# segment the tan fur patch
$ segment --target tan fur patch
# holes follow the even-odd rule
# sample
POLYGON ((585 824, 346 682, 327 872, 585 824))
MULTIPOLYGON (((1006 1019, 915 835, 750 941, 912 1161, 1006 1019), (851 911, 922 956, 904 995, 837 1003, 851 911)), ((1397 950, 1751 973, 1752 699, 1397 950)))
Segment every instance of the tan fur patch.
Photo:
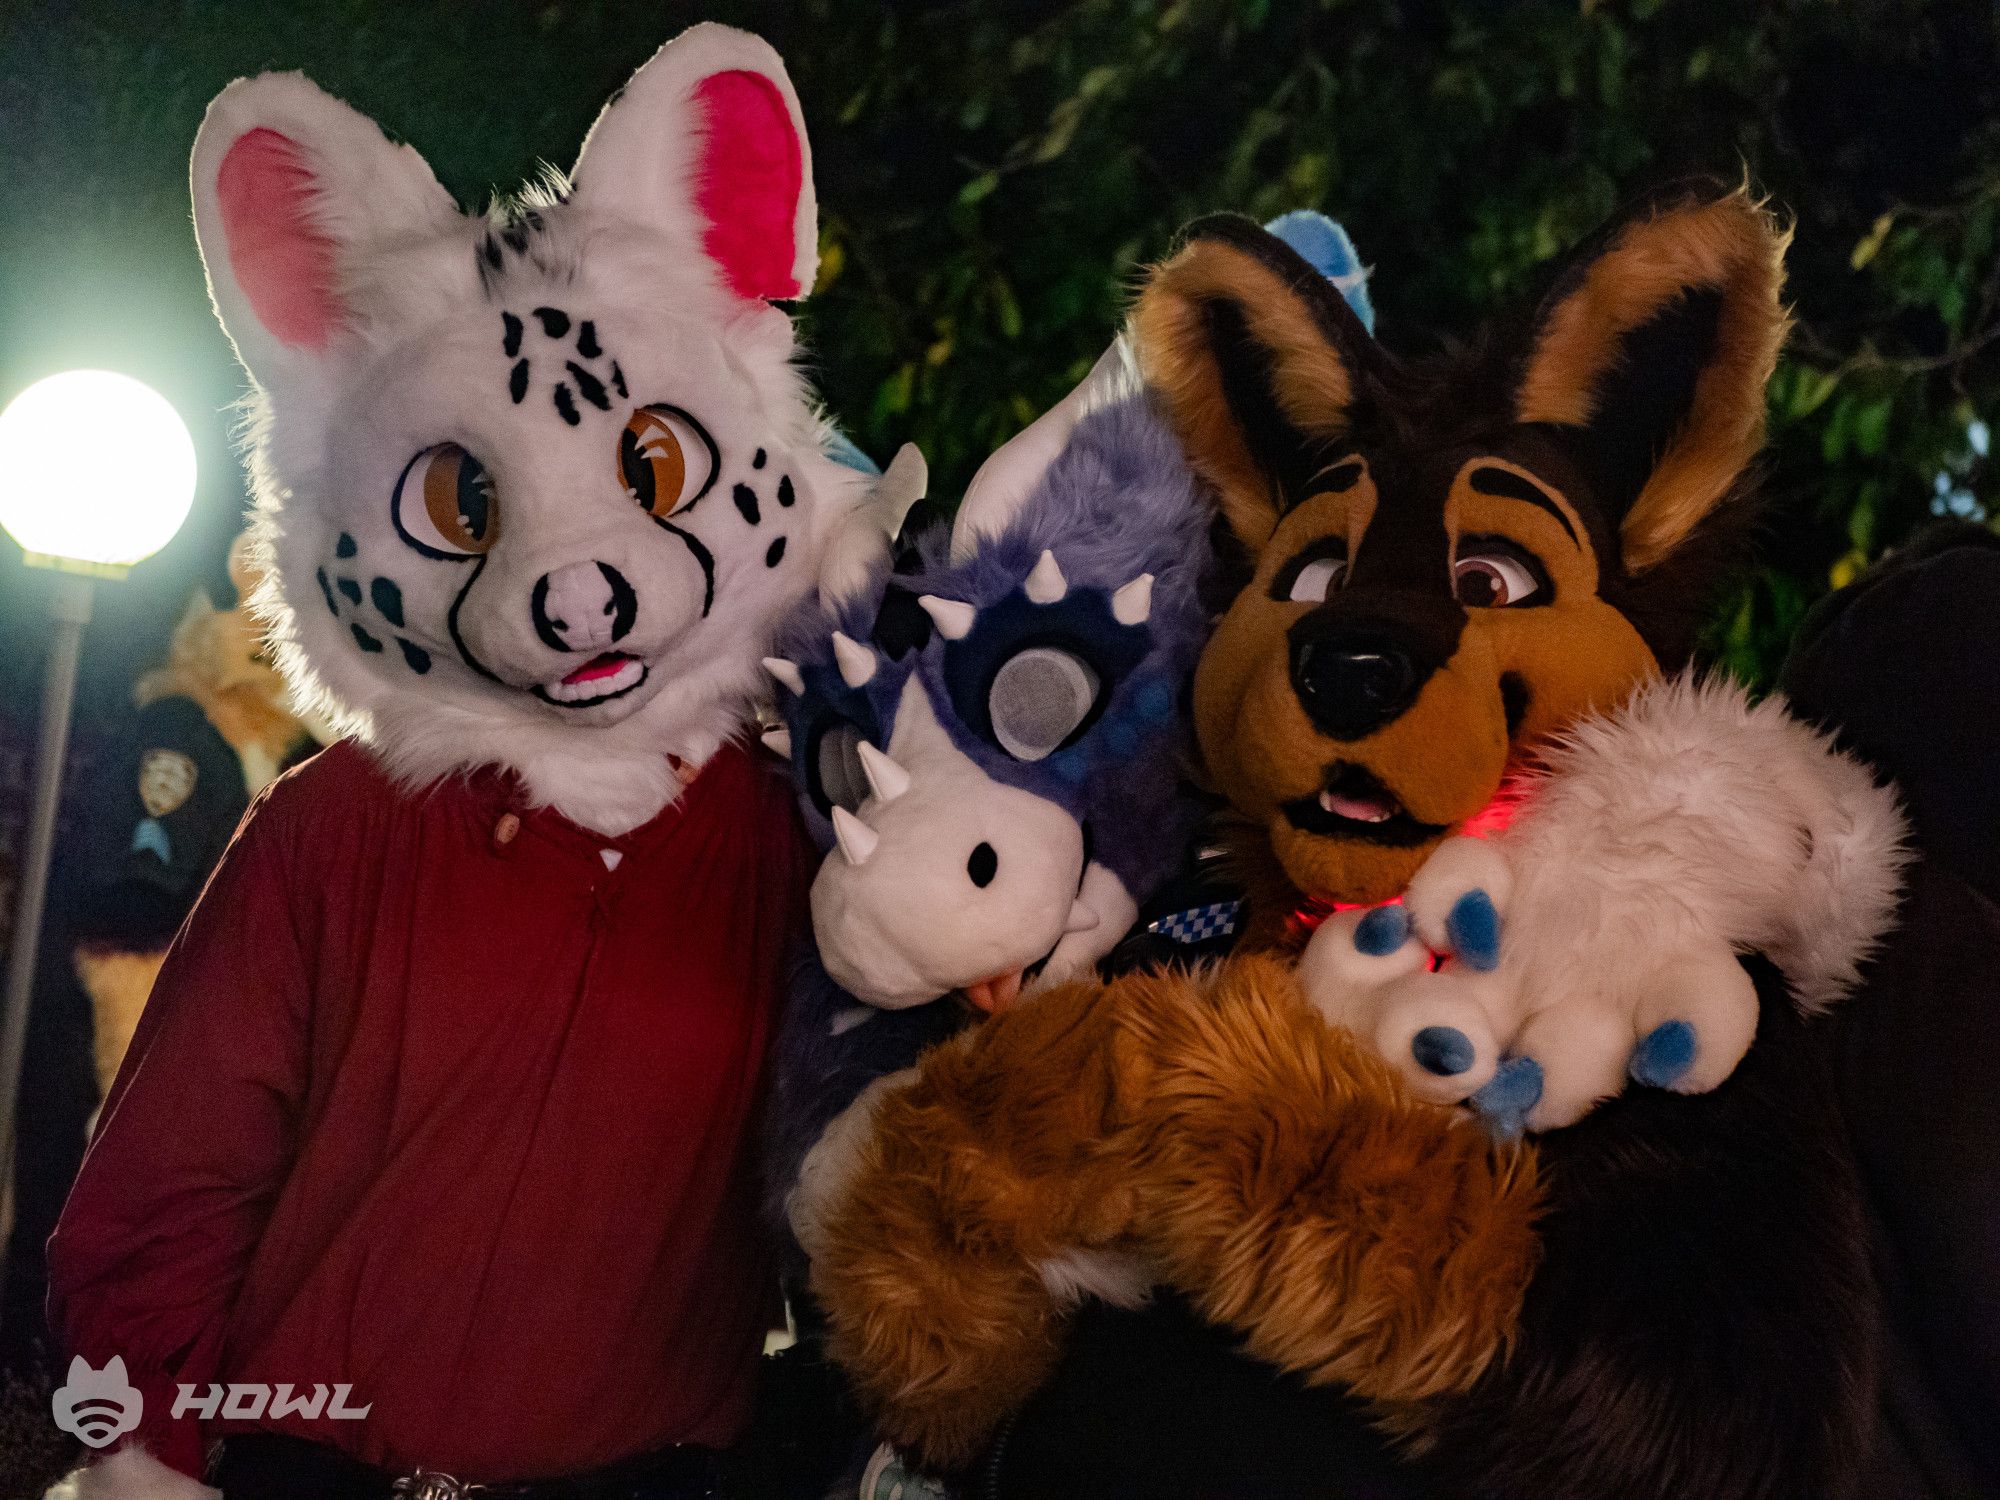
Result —
POLYGON ((1166 1280, 1188 1294, 1203 1317, 1243 1333, 1249 1353, 1317 1384, 1340 1384, 1369 1400, 1397 1408, 1466 1389, 1506 1347, 1537 1259, 1535 1159, 1526 1148, 1497 1148, 1476 1124, 1409 1099, 1381 1060, 1344 1031, 1321 1022, 1299 994, 1288 962, 1243 957, 1198 987, 1160 976, 1132 986, 1120 1013, 1150 1064, 1146 1100, 1135 1124, 1152 1248, 1166 1280))
POLYGON ((1654 565, 1674 549, 1723 498, 1762 442, 1765 393, 1788 322, 1780 301, 1783 256, 1789 237, 1742 191, 1717 200, 1676 208, 1630 227, 1584 271, 1580 284, 1549 312, 1527 365, 1517 405, 1517 420, 1578 427, 1595 416, 1600 384, 1620 358, 1622 340, 1688 291, 1714 289, 1724 294, 1714 354, 1697 383, 1693 407, 1622 524, 1624 562, 1636 573, 1654 565))
POLYGON ((106 1096, 123 1060, 164 959, 166 950, 140 954, 83 947, 72 955, 73 966, 80 983, 91 1002, 94 1028, 94 1059, 100 1098, 106 1096))
POLYGON ((308 730, 290 710, 283 678, 266 658, 263 627, 244 605, 221 611, 198 592, 175 626, 167 664, 143 675, 134 688, 134 702, 139 707, 180 694, 193 700, 244 764, 251 793, 262 789, 253 772, 257 767, 275 768, 308 730))
POLYGON ((1141 370, 1163 398, 1192 465, 1218 492, 1226 519, 1246 548, 1261 548, 1277 523, 1279 508, 1270 478, 1248 448, 1232 414, 1204 320, 1204 306, 1221 299, 1241 310, 1249 332, 1271 356, 1276 401, 1283 415, 1302 433, 1331 438, 1345 430, 1353 378, 1340 354, 1326 340, 1306 303, 1271 269, 1242 249, 1199 239, 1154 271, 1134 310, 1132 324, 1141 370))

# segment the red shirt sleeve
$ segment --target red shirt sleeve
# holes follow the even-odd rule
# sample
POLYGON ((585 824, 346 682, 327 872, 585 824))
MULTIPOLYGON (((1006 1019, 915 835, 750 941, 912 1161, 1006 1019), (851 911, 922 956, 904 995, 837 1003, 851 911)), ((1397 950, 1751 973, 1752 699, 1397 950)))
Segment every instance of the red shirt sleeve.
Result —
POLYGON ((203 1464, 202 1436, 194 1417, 171 1420, 177 1382, 207 1383, 215 1371, 232 1301, 293 1158, 299 1103, 304 1090, 306 1021, 311 993, 292 912, 286 783, 280 782, 252 807, 165 961, 49 1248, 50 1322, 69 1350, 97 1368, 119 1355, 145 1403, 141 1425, 131 1437, 165 1462, 198 1478, 203 1464))

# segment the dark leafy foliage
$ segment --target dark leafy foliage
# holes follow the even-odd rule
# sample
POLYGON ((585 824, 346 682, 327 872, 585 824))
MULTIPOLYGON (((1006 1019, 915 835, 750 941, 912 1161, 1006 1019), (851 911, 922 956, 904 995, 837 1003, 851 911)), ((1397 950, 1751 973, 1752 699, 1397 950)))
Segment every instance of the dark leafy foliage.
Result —
POLYGON ((206 476, 199 520, 124 607, 168 617, 194 572, 215 572, 240 499, 221 416, 237 377, 204 305, 185 205, 185 157, 204 102, 232 75, 297 66, 422 147, 464 202, 520 181, 543 155, 565 160, 604 95, 667 34, 703 14, 763 30, 788 56, 814 131, 824 226, 824 272, 807 314, 820 383, 841 421, 877 455, 914 437, 949 501, 981 456, 1078 378, 1116 323, 1136 269, 1167 251, 1176 226, 1203 210, 1320 207, 1345 220, 1372 264, 1383 336, 1412 351, 1529 292, 1547 262, 1648 182, 1690 170, 1749 178, 1797 221, 1792 290, 1800 328, 1774 390, 1767 563, 1715 624, 1718 653, 1761 679, 1809 601, 1939 512, 1985 517, 1999 505, 1984 425, 2000 403, 2000 64, 1991 0, 1778 0, 1754 6, 1635 0, 1313 0, 967 0, 935 5, 721 0, 706 8, 615 0, 395 5, 364 0, 298 7, 187 0, 168 5, 27 6, 1 21, 0 391, 70 363, 116 364, 155 381, 197 420, 206 476))

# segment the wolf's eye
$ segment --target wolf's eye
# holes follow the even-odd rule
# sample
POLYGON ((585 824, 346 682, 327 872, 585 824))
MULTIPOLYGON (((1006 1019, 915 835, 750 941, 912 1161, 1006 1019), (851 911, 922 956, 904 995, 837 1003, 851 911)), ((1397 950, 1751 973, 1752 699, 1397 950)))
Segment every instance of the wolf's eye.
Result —
POLYGON ((1343 584, 1348 566, 1345 541, 1339 538, 1323 538, 1310 545, 1285 565, 1273 582, 1272 595, 1275 599, 1292 602, 1322 603, 1343 584))
POLYGON ((988 711, 995 740, 1014 759, 1031 762, 1041 760, 1073 739, 1098 708, 1103 686, 1098 673, 1079 656, 1055 646, 1030 646, 1006 660, 994 676, 988 692, 988 711))
POLYGON ((497 542, 499 527, 498 500, 490 477, 480 462, 455 443, 445 443, 423 450, 412 459, 398 479, 392 502, 392 519, 403 539, 422 554, 453 560, 485 553, 497 542))
POLYGON ((626 493, 652 515, 664 518, 698 501, 714 482, 719 466, 717 447, 701 425, 685 412, 668 405, 653 405, 636 410, 619 437, 619 478, 626 493))
POLYGON ((1548 578, 1539 561, 1519 546, 1498 537, 1466 538, 1454 567, 1454 591, 1458 602, 1470 608, 1500 608, 1547 602, 1548 578))

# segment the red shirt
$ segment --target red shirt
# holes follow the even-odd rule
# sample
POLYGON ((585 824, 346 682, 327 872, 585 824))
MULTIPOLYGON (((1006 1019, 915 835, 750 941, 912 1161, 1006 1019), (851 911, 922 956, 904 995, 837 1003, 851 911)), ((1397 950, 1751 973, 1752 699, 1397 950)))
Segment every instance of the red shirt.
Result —
POLYGON ((146 1404, 137 1439, 186 1472, 199 1472, 204 1435, 191 1418, 169 1422, 176 1382, 350 1383, 365 1421, 260 1421, 401 1471, 423 1464, 475 1481, 575 1472, 673 1442, 728 1443, 745 1420, 771 1292, 749 1161, 768 1039, 807 868, 786 786, 733 748, 718 754, 674 807, 623 838, 600 838, 548 810, 524 814, 511 842, 497 840, 508 784, 493 773, 399 794, 358 747, 340 743, 277 783, 254 805, 168 958, 50 1249, 52 1317, 71 1349, 97 1367, 119 1354, 146 1404))

